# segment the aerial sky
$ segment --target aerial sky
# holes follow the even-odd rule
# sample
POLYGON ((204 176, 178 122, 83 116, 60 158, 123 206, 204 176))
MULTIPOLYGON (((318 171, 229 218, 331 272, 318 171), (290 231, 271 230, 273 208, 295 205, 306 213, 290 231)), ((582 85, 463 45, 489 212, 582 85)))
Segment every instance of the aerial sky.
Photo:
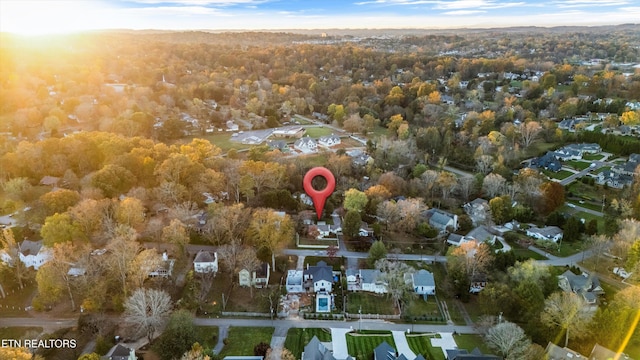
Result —
POLYGON ((228 30, 291 29, 357 29, 408 28, 431 29, 506 27, 513 26, 612 25, 627 23, 640 23, 640 0, 634 0, 375 0, 174 0, 0 0, 0 31, 27 34, 46 34, 98 29, 228 30))

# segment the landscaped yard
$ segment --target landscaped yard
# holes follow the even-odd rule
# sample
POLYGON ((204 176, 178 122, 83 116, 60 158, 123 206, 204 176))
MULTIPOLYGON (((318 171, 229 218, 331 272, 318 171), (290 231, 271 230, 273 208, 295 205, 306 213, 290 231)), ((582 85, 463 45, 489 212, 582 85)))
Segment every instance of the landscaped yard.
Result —
POLYGON ((405 315, 416 319, 415 320, 419 322, 423 321, 434 322, 439 322, 443 319, 436 301, 434 296, 429 296, 426 301, 421 297, 413 299, 406 307, 404 313, 405 315))
POLYGON ((212 349, 216 346, 218 339, 219 330, 217 326, 196 326, 196 334, 197 340, 204 349, 212 349))
POLYGON ((227 343, 223 348, 221 352, 221 356, 232 355, 237 356, 241 355, 252 356, 254 355, 254 347, 261 342, 265 342, 269 345, 275 328, 272 327, 230 327, 227 340, 227 343))
POLYGON ((37 288, 35 281, 29 281, 24 284, 25 286, 21 291, 17 285, 13 286, 5 286, 4 289, 7 295, 5 298, 0 298, 0 316, 28 316, 25 310, 26 307, 30 306, 30 302, 33 295, 37 288))
POLYGON ((543 173, 549 177, 554 179, 558 179, 561 180, 573 175, 573 173, 567 170, 561 170, 557 172, 555 172, 547 170, 542 170, 543 173))
POLYGON ((308 136, 312 138, 318 138, 324 136, 330 135, 335 132, 330 128, 324 127, 307 127, 306 130, 305 136, 308 136))
POLYGON ((284 347, 292 352, 296 359, 300 359, 304 348, 315 335, 322 342, 331 342, 331 334, 328 329, 316 328, 290 328, 287 335, 284 345, 284 347))
POLYGON ((445 360, 444 353, 440 347, 432 347, 430 339, 436 336, 432 334, 407 334, 406 337, 409 346, 412 351, 416 354, 421 354, 428 360, 445 360))
POLYGON ((216 133, 199 137, 207 140, 213 144, 217 146, 225 152, 231 149, 236 149, 238 150, 243 149, 247 149, 251 147, 250 145, 243 144, 240 142, 234 142, 231 137, 231 133, 225 132, 219 132, 221 133, 216 133))
POLYGON ((392 335, 390 331, 380 331, 376 332, 364 331, 360 334, 354 333, 350 333, 346 334, 346 338, 348 353, 353 356, 358 360, 369 360, 373 358, 373 350, 385 340, 390 345, 395 348, 395 343, 392 335))
POLYGON ((582 159, 585 160, 594 161, 598 161, 604 158, 604 155, 600 154, 587 154, 589 153, 582 155, 582 159))
POLYGON ((347 312, 351 314, 357 314, 361 308, 363 314, 396 314, 396 310, 391 299, 385 295, 381 295, 365 292, 352 292, 348 294, 347 301, 347 312))
POLYGON ((454 336, 454 339, 459 349, 465 349, 470 352, 477 347, 484 354, 494 354, 493 350, 492 350, 485 345, 485 341, 483 339, 480 335, 468 334, 459 334, 454 336))
POLYGON ((570 160, 572 161, 567 161, 566 164, 567 165, 577 170, 583 170, 587 168, 591 165, 591 162, 587 162, 575 160, 570 160))

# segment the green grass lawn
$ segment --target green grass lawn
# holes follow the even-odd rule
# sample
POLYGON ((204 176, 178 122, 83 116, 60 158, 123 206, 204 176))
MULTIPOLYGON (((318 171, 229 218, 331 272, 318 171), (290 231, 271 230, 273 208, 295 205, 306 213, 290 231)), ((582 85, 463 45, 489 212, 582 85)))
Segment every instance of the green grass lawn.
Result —
POLYGON ((604 155, 600 154, 585 154, 582 156, 583 160, 595 161, 593 160, 598 161, 604 158, 604 155))
POLYGON ((306 130, 305 136, 308 136, 312 138, 318 138, 324 136, 331 135, 334 131, 333 129, 325 127, 307 127, 306 130))
POLYGON ((555 172, 543 169, 542 172, 549 177, 552 178, 561 180, 573 175, 573 173, 567 170, 561 170, 557 172, 555 172))
POLYGON ((239 150, 242 149, 247 149, 251 147, 251 145, 242 144, 241 142, 236 142, 231 140, 231 133, 223 132, 219 132, 221 133, 216 133, 199 137, 205 139, 209 141, 213 144, 217 146, 225 152, 231 149, 235 149, 239 150))
POLYGON ((232 355, 236 356, 241 355, 252 356, 254 355, 253 350, 256 345, 262 342, 270 343, 274 331, 274 327, 229 327, 228 342, 223 348, 221 352, 221 356, 232 355))
POLYGON ((378 346, 385 341, 390 345, 395 348, 395 343, 392 335, 390 331, 382 331, 374 333, 369 332, 361 334, 354 334, 350 333, 346 335, 346 339, 348 351, 349 354, 359 360, 369 360, 373 358, 373 350, 378 346))
POLYGON ((555 148, 560 144, 557 143, 535 142, 525 149, 521 156, 521 160, 522 160, 536 156, 539 156, 555 148))
POLYGON ((444 353, 440 347, 433 347, 430 340, 434 336, 429 334, 408 334, 406 337, 409 346, 412 351, 416 354, 421 354, 428 360, 445 360, 444 353))
POLYGON ((197 340, 204 349, 212 349, 216 346, 218 339, 219 330, 217 326, 196 326, 196 334, 197 340))
POLYGON ((460 334, 453 337, 459 349, 465 349, 470 352, 477 347, 484 354, 494 354, 493 350, 487 347, 483 339, 480 335, 468 334, 460 334))
POLYGON ((357 315, 361 305, 362 313, 365 314, 395 314, 396 312, 391 299, 390 299, 385 295, 381 295, 364 292, 352 292, 348 294, 347 301, 347 312, 357 315))
POLYGON ((610 170, 612 168, 609 166, 606 166, 602 167, 598 169, 593 173, 598 174, 602 172, 610 170))
POLYGON ((426 301, 421 297, 415 298, 406 306, 404 314, 408 316, 415 317, 419 317, 418 321, 421 321, 420 317, 435 318, 433 317, 441 318, 442 316, 439 309, 434 297, 430 296, 426 301))
POLYGON ((292 352, 296 359, 300 359, 304 348, 315 335, 322 342, 331 342, 331 334, 328 329, 316 328, 290 328, 287 335, 284 345, 284 347, 292 352))
POLYGON ((583 170, 587 168, 591 165, 591 162, 586 162, 575 160, 570 160, 572 161, 567 161, 565 164, 577 170, 583 170))
POLYGON ((531 259, 540 260, 547 260, 547 258, 535 252, 525 248, 519 247, 517 244, 516 247, 512 246, 512 250, 513 250, 517 258, 531 259))

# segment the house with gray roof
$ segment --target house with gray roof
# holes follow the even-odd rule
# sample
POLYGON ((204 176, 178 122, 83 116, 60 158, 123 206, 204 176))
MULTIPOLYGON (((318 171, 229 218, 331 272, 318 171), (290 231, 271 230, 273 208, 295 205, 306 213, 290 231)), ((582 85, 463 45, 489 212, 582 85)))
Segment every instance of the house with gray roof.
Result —
POLYGON ((311 138, 308 136, 299 139, 295 141, 294 145, 294 149, 295 149, 303 153, 312 153, 317 151, 317 147, 318 145, 315 139, 311 138))
POLYGON ((341 143, 341 139, 337 136, 333 134, 327 136, 323 136, 318 139, 318 144, 322 146, 328 147, 332 147, 341 143))
POLYGON ((491 229, 486 226, 482 225, 471 230, 465 237, 465 239, 470 240, 475 240, 479 243, 486 242, 492 245, 495 243, 497 236, 491 232, 491 229))
POLYGON ((435 295, 436 290, 436 286, 434 277, 432 273, 424 269, 422 269, 414 273, 410 274, 411 278, 411 284, 413 289, 415 293, 422 296, 426 299, 427 295, 435 295))
POLYGON ((314 336, 304 348, 301 357, 302 360, 336 360, 331 351, 324 343, 320 342, 316 335, 314 336))
POLYGON ((102 360, 137 360, 134 349, 128 348, 120 344, 117 344, 111 348, 105 355, 100 358, 102 360))
POLYGON ((387 293, 387 283, 383 281, 381 276, 383 273, 376 269, 346 269, 347 289, 351 291, 365 291, 380 294, 387 293))
POLYGON ((597 304, 598 295, 604 294, 603 288, 601 286, 599 280, 596 276, 584 273, 581 275, 577 275, 568 270, 558 277, 558 285, 564 292, 573 292, 581 296, 588 304, 593 305, 597 304))
POLYGON ((589 357, 589 360, 609 360, 613 359, 624 360, 634 360, 626 354, 620 352, 616 352, 602 346, 596 343, 589 357))
POLYGON ((472 201, 463 205, 463 208, 465 212, 471 219, 474 226, 486 223, 490 219, 491 215, 488 201, 481 198, 477 198, 472 201))
POLYGON ((423 213, 431 227, 438 229, 440 233, 444 233, 450 230, 455 231, 458 227, 458 216, 442 210, 433 208, 428 210, 423 213))
POLYGON ((5 249, 0 249, 0 260, 6 263, 10 266, 12 266, 17 257, 26 267, 32 267, 37 270, 50 259, 52 255, 50 249, 43 246, 43 241, 35 241, 25 240, 18 244, 17 254, 9 254, 5 249))
POLYGON ((307 269, 303 273, 304 286, 306 290, 313 289, 315 293, 321 292, 325 292, 330 293, 332 289, 333 278, 332 267, 328 266, 325 261, 320 261, 314 266, 309 266, 307 263, 307 269))
POLYGON ((587 358, 581 354, 575 351, 565 347, 561 347, 549 342, 545 350, 546 358, 544 359, 553 360, 587 360, 587 358))
POLYGON ((534 238, 540 240, 548 241, 552 241, 556 243, 562 238, 563 234, 563 230, 556 226, 547 226, 543 228, 539 228, 536 226, 532 226, 526 230, 526 235, 534 238))
POLYGON ((394 348, 385 341, 384 341, 374 349, 374 360, 396 360, 396 349, 394 348))
POLYGON ((284 152, 288 152, 291 150, 290 149, 287 143, 283 140, 269 140, 268 139, 267 144, 271 150, 279 150, 284 153, 284 152))

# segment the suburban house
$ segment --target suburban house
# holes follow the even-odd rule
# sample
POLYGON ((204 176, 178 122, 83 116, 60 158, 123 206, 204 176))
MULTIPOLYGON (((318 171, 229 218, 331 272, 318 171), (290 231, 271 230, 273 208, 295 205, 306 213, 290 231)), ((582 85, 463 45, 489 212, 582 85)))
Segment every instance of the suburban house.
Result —
POLYGON ((207 273, 211 272, 216 273, 218 272, 218 260, 216 252, 212 252, 201 250, 196 254, 194 261, 194 271, 198 273, 207 273))
POLYGON ((563 238, 563 234, 562 229, 556 226, 547 226, 543 228, 539 228, 535 226, 531 226, 530 228, 526 230, 526 235, 534 238, 539 240, 552 241, 556 243, 563 238))
POLYGON ((478 348, 474 348, 470 353, 465 349, 447 349, 446 352, 447 356, 447 360, 498 360, 503 358, 493 355, 486 355, 481 352, 478 348))
POLYGON ((589 360, 608 360, 612 359, 625 360, 634 360, 627 355, 623 353, 613 351, 600 345, 596 343, 589 357, 589 360))
POLYGON ((584 273, 581 275, 577 275, 567 269, 563 274, 558 276, 558 284, 561 289, 566 292, 573 292, 583 297, 586 302, 591 305, 596 305, 598 295, 605 294, 600 284, 599 279, 595 276, 584 273))
POLYGON ((349 156, 352 160, 353 165, 360 166, 364 166, 368 164, 373 159, 361 149, 353 149, 355 150, 350 150, 345 153, 348 157, 349 156))
POLYGON ((329 237, 332 233, 336 234, 342 231, 341 226, 335 225, 329 225, 322 221, 319 222, 318 221, 316 227, 319 233, 320 234, 316 237, 319 239, 325 237, 329 237))
POLYGON ((423 214, 428 221, 429 225, 434 228, 438 230, 441 234, 450 230, 455 231, 458 227, 458 216, 442 210, 433 208, 424 212, 423 214))
POLYGON ((350 360, 354 359, 350 356, 345 359, 336 359, 333 354, 331 349, 332 345, 331 343, 321 343, 315 335, 304 348, 301 356, 301 360, 350 360))
POLYGON ((39 181, 40 185, 48 186, 57 187, 60 180, 60 178, 58 177, 49 176, 45 176, 39 181))
POLYGON ((137 360, 134 349, 128 348, 119 344, 114 345, 104 356, 100 357, 101 360, 137 360))
POLYGON ((474 226, 486 223, 490 218, 491 214, 488 201, 481 198, 477 198, 472 201, 463 205, 463 208, 465 212, 471 219, 474 226))
POLYGON ((384 341, 374 349, 374 360, 425 360, 421 354, 416 355, 412 352, 408 354, 400 353, 400 354, 389 344, 385 341, 384 341))
POLYGON ((333 146, 338 145, 341 143, 341 139, 337 136, 333 134, 327 136, 323 136, 318 139, 318 144, 322 146, 328 147, 332 147, 333 146))
POLYGON ((549 151, 543 156, 532 159, 530 163, 530 167, 534 169, 543 168, 554 172, 558 172, 562 167, 560 160, 558 160, 557 153, 549 151))
POLYGON ((302 138, 303 134, 305 133, 305 129, 301 126, 296 126, 294 127, 280 128, 273 131, 272 135, 275 137, 280 138, 302 138))
POLYGON ((318 147, 316 140, 307 136, 299 139, 295 141, 294 146, 295 149, 303 153, 312 153, 317 151, 317 145, 318 147))
POLYGON ((314 266, 309 266, 307 263, 307 269, 303 273, 304 288, 308 290, 309 289, 313 289, 314 292, 326 292, 330 293, 332 289, 333 278, 332 267, 328 266, 325 261, 320 261, 314 266))
POLYGON ((262 263, 258 268, 258 269, 251 272, 247 269, 243 269, 239 271, 239 286, 255 286, 256 288, 260 288, 267 287, 269 282, 270 272, 270 265, 267 263, 262 263))
POLYGON ((633 176, 631 175, 624 174, 610 170, 604 170, 597 175, 596 179, 596 183, 600 185, 606 185, 614 188, 621 189, 626 186, 630 186, 633 182, 633 176))
POLYGON ((226 122, 226 131, 238 131, 239 129, 239 128, 238 124, 236 124, 231 120, 230 120, 226 122))
POLYGON ((288 145, 285 141, 281 140, 267 140, 267 146, 268 144, 270 150, 278 150, 284 153, 285 152, 289 152, 289 150, 290 150, 288 145))
POLYGON ((470 280, 470 288, 469 292, 472 293, 476 294, 480 292, 486 287, 487 283, 487 278, 486 274, 480 273, 473 275, 470 280))
POLYGON ((164 277, 166 278, 171 276, 175 262, 175 259, 169 259, 167 252, 165 251, 162 255, 162 261, 160 265, 155 269, 150 271, 148 277, 164 277))
POLYGON ((347 289, 351 291, 365 291, 380 294, 387 293, 386 283, 381 280, 380 279, 381 272, 376 269, 361 269, 357 270, 351 269, 346 270, 347 280, 347 289))
POLYGON ((426 299, 428 295, 435 295, 436 287, 434 277, 432 273, 426 270, 422 269, 414 273, 409 274, 412 287, 415 293, 422 296, 426 299))
POLYGON ((587 360, 587 358, 581 354, 575 351, 565 347, 561 347, 549 342, 545 350, 546 359, 553 360, 587 360))
MULTIPOLYGON (((50 259, 51 255, 51 251, 46 247, 44 247, 42 241, 35 241, 25 240, 18 244, 18 255, 21 262, 27 267, 32 267, 36 270, 50 259)), ((11 255, 4 250, 0 250, 0 259, 11 266, 13 260, 11 255)))
POLYGON ((475 241, 476 243, 486 242, 492 245, 495 243, 497 236, 491 232, 490 228, 486 226, 482 225, 475 228, 471 230, 468 234, 463 236, 458 234, 450 233, 447 239, 447 243, 455 246, 459 246, 467 242, 475 241))
POLYGON ((359 236, 366 237, 373 237, 374 235, 374 231, 372 227, 367 223, 363 221, 362 220, 359 231, 359 236))

